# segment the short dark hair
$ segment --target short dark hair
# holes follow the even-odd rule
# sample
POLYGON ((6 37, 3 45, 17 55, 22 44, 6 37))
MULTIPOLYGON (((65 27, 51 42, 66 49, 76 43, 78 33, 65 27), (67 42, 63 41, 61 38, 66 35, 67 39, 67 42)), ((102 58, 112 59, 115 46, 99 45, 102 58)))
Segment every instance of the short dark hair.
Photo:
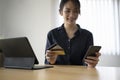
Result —
POLYGON ((59 8, 60 11, 62 11, 65 4, 69 1, 73 2, 73 3, 79 10, 79 14, 80 12, 80 7, 81 9, 80 1, 78 0, 61 0, 59 8))

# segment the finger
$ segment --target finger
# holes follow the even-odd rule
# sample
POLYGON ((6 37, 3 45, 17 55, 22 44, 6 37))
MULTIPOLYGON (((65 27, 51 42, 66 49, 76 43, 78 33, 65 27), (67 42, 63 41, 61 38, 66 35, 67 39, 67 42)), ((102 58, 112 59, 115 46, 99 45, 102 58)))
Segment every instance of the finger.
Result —
POLYGON ((85 63, 90 64, 94 64, 94 65, 98 63, 98 61, 91 60, 85 59, 85 63))
POLYGON ((46 51, 46 56, 54 56, 55 55, 54 52, 53 52, 49 50, 46 51))
POLYGON ((50 62, 50 61, 55 59, 55 56, 50 56, 52 57, 46 57, 47 61, 50 62))
POLYGON ((102 56, 101 55, 101 53, 96 52, 96 57, 102 56))
POLYGON ((47 50, 46 53, 52 53, 50 54, 54 53, 50 50, 47 50))
POLYGON ((48 54, 47 57, 52 57, 56 55, 53 54, 48 54))
POLYGON ((85 59, 87 59, 97 61, 99 61, 98 57, 90 57, 90 56, 85 59))
POLYGON ((46 57, 47 61, 50 62, 50 57, 46 57))
POLYGON ((87 57, 88 58, 84 60, 87 62, 92 63, 98 63, 99 59, 95 57, 87 57))
POLYGON ((55 57, 56 56, 52 56, 48 57, 47 55, 46 59, 54 59, 55 57))

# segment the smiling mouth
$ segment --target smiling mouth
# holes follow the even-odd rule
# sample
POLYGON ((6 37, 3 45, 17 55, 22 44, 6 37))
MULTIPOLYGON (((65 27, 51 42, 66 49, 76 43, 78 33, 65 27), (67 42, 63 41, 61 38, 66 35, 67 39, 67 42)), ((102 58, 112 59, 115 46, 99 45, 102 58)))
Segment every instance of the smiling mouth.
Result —
POLYGON ((70 18, 66 19, 70 22, 75 22, 75 19, 68 19, 70 18))

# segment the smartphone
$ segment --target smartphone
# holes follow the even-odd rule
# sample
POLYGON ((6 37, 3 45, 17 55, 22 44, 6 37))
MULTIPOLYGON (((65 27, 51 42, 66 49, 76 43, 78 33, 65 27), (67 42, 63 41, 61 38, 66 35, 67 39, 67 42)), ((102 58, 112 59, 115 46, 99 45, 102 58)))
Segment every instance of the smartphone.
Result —
POLYGON ((102 46, 92 46, 94 45, 90 46, 89 47, 84 57, 84 59, 88 56, 93 56, 93 57, 97 55, 95 53, 100 51, 101 47, 102 46))

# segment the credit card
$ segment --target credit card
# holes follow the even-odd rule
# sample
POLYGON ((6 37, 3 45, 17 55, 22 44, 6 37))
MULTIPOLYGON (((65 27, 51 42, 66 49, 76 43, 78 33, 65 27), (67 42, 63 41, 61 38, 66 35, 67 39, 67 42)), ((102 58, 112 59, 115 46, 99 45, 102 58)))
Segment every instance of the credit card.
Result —
POLYGON ((54 52, 55 54, 60 55, 65 55, 65 53, 63 49, 57 44, 56 43, 52 45, 51 44, 50 48, 47 49, 50 50, 54 52))

